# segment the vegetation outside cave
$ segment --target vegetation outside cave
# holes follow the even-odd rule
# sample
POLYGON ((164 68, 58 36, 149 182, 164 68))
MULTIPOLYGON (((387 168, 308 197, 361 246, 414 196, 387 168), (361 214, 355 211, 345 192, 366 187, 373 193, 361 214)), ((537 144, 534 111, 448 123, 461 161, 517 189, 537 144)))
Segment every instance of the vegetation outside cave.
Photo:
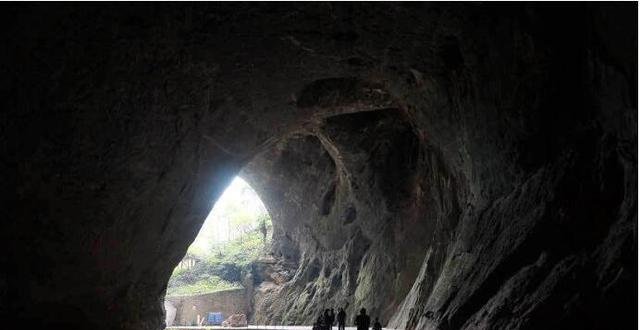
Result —
POLYGON ((242 287, 242 280, 251 270, 251 265, 268 252, 271 241, 272 231, 271 219, 263 204, 253 189, 240 178, 236 177, 216 203, 184 258, 174 270, 168 283, 166 295, 171 296, 201 294, 242 287))

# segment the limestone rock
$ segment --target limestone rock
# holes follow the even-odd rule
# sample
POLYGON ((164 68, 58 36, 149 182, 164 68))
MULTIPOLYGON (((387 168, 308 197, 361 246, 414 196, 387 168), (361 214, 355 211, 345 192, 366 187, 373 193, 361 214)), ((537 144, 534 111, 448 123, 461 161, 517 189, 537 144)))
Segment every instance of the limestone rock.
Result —
POLYGON ((228 320, 223 321, 222 326, 225 327, 246 327, 248 324, 247 319, 245 314, 233 314, 226 319, 228 320))

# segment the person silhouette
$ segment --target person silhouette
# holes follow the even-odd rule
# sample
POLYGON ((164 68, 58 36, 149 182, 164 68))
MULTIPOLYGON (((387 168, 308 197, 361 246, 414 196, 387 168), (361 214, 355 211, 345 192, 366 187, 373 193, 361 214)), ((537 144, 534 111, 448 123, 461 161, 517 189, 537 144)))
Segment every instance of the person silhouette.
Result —
POLYGON ((336 314, 335 316, 334 310, 332 307, 329 312, 329 329, 331 330, 335 322, 336 314))
POLYGON ((312 329, 315 330, 323 330, 322 327, 323 320, 321 315, 314 324, 312 329))
POLYGON ((326 330, 330 330, 331 326, 331 320, 330 311, 329 309, 325 309, 323 316, 323 324, 324 324, 323 328, 326 330))
POLYGON ((337 314, 337 318, 338 330, 345 330, 346 320, 346 313, 343 308, 339 308, 339 310, 337 314))
POLYGON ((367 309, 363 308, 360 310, 360 314, 356 317, 355 323, 357 330, 368 330, 370 325, 370 317, 366 314, 366 310, 367 309))
POLYGON ((382 326, 378 318, 375 318, 374 324, 373 326, 373 330, 382 330, 382 326))

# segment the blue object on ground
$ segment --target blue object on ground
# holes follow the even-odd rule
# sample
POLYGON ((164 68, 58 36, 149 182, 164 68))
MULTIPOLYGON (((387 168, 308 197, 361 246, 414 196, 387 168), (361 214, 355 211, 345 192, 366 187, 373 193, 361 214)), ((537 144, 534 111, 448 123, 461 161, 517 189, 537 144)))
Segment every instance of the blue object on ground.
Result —
POLYGON ((208 313, 208 317, 207 322, 209 325, 220 325, 223 321, 223 314, 220 312, 210 312, 212 313, 208 313))

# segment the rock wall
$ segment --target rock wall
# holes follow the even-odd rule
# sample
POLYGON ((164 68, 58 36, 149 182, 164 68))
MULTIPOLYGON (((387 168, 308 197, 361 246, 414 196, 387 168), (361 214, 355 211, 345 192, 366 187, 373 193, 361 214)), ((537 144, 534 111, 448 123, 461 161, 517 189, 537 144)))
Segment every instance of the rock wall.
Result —
MULTIPOLYGON (((388 320, 408 291, 422 264, 426 248, 440 235, 449 235, 460 213, 454 179, 445 169, 440 155, 417 136, 404 112, 397 108, 340 115, 329 118, 310 135, 294 136, 250 164, 243 174, 266 200, 274 221, 274 254, 281 259, 277 273, 288 280, 273 296, 258 292, 255 323, 291 324, 310 323, 324 307, 349 305, 348 312, 352 315, 363 306, 388 320)), ((268 280, 261 285, 271 287, 274 281, 268 280)))
MULTIPOLYGON (((590 49, 585 25, 554 32, 553 23, 563 21, 556 13, 544 19, 548 26, 526 32, 512 29, 506 46, 490 42, 489 52, 510 52, 515 62, 492 61, 464 48, 460 41, 478 38, 479 30, 448 37, 435 47, 443 68, 410 69, 403 90, 417 89, 388 105, 396 108, 332 115, 303 129, 258 157, 243 172, 265 199, 274 218, 277 238, 273 253, 285 260, 275 268, 287 282, 266 280, 256 294, 256 323, 289 324, 311 323, 324 308, 348 305, 347 314, 354 315, 363 306, 391 327, 429 329, 492 328, 605 328, 633 321, 624 316, 634 308, 614 301, 634 300, 635 293, 613 288, 632 285, 637 272, 632 255, 635 250, 635 171, 633 154, 634 128, 606 132, 601 114, 602 98, 596 95, 635 87, 606 87, 597 81, 602 74, 590 70, 604 65, 590 49), (422 72, 447 72, 426 79, 422 72), (551 52, 536 58, 536 52, 551 52)), ((302 92, 297 106, 352 112, 350 105, 363 99, 368 104, 369 94, 356 92, 360 83, 347 79, 326 79, 310 85, 302 92)))
POLYGON ((271 323, 309 323, 323 306, 349 303, 349 312, 366 305, 393 328, 450 329, 629 328, 636 324, 637 231, 637 4, 507 5, 469 3, 211 4, 47 5, 9 5, 0 12, 2 114, 0 124, 0 196, 4 200, 0 236, 5 253, 0 258, 0 317, 5 323, 69 329, 162 329, 162 301, 168 278, 198 231, 212 203, 240 170, 261 195, 274 220, 273 260, 256 280, 255 319, 271 323))

